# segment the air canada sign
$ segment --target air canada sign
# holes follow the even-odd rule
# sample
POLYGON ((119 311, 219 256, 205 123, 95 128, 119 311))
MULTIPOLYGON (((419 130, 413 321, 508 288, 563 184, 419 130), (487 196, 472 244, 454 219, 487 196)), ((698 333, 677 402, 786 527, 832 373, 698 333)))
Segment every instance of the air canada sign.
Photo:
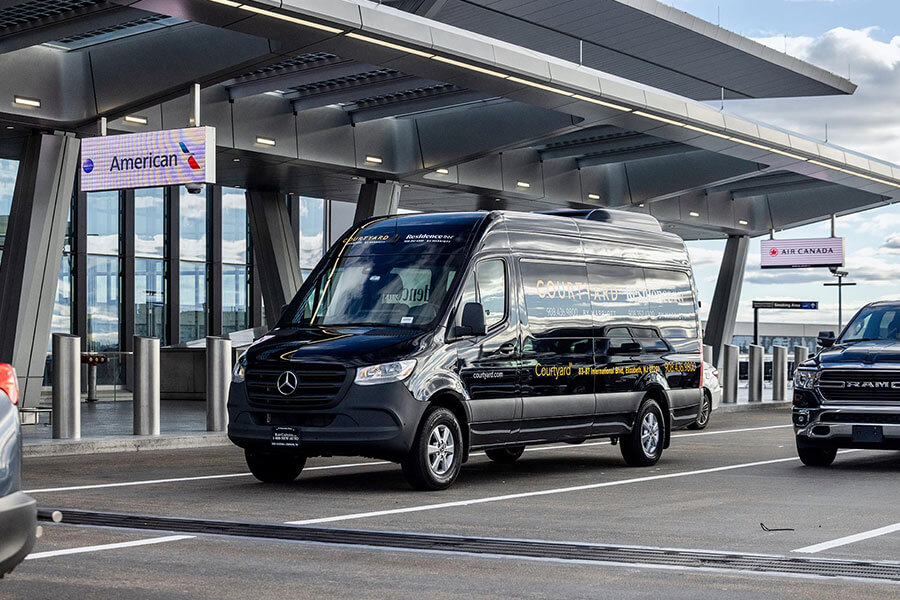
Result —
POLYGON ((215 183, 215 129, 210 127, 191 128, 89 138, 82 140, 80 172, 80 188, 83 192, 190 184, 215 183))
POLYGON ((844 266, 844 253, 843 238, 835 237, 822 238, 778 240, 761 240, 761 268, 771 268, 829 267, 844 266))

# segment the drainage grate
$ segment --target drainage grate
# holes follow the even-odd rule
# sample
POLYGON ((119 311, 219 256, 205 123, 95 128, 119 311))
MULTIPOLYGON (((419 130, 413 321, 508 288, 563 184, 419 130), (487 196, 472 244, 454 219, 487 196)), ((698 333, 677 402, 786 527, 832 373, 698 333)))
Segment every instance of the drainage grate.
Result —
MULTIPOLYGON (((900 583, 900 563, 809 558, 606 545, 429 534, 355 530, 284 525, 121 514, 78 510, 62 510, 63 521, 68 524, 199 534, 309 542, 337 545, 349 545, 528 558, 688 568, 693 569, 735 571, 836 578, 874 579, 900 583)), ((38 509, 39 520, 53 521, 53 510, 38 509)))

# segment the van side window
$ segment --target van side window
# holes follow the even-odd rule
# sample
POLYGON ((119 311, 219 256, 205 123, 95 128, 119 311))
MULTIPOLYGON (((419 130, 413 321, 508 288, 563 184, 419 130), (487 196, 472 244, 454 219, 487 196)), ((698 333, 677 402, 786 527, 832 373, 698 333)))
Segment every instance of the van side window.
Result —
POLYGON ((595 326, 599 328, 612 325, 648 323, 649 314, 643 270, 638 267, 631 267, 619 265, 591 263, 587 265, 591 294, 590 298, 595 326))
POLYGON ((506 313, 507 278, 504 260, 492 259, 479 262, 476 267, 475 271, 471 273, 466 281, 456 316, 456 323, 459 324, 463 306, 470 302, 480 302, 484 308, 486 325, 489 328, 503 321, 506 313))
POLYGON ((645 352, 665 352, 669 350, 668 346, 656 330, 651 328, 637 327, 633 327, 632 331, 636 339, 641 345, 645 352))
POLYGON ((535 339, 546 338, 593 338, 591 311, 590 289, 585 264, 553 263, 523 260, 520 263, 525 294, 526 314, 530 333, 535 339))
POLYGON ((689 275, 683 272, 671 271, 657 269, 644 269, 652 324, 658 328, 662 336, 680 351, 688 350, 682 347, 685 342, 691 342, 694 347, 699 335, 694 296, 689 275))

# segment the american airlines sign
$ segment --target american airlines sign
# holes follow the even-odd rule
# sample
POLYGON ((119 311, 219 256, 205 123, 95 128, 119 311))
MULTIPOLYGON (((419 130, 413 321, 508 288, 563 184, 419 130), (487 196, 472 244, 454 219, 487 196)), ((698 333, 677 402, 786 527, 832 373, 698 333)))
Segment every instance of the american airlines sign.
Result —
POLYGON ((215 183, 216 176, 215 161, 215 127, 195 127, 191 128, 88 138, 82 140, 80 171, 80 188, 83 192, 190 184, 215 183))
POLYGON ((772 268, 829 267, 844 266, 844 251, 843 238, 835 237, 827 238, 768 240, 761 240, 761 268, 772 268))

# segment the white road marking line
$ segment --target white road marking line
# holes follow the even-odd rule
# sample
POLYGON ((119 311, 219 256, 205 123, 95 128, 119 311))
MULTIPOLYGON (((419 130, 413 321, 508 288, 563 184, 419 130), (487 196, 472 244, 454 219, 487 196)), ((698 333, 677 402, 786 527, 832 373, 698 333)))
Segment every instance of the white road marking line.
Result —
POLYGON ((900 523, 891 525, 852 535, 839 538, 829 541, 793 550, 792 552, 801 553, 816 553, 868 539, 881 536, 900 531, 900 523))
POLYGON ((539 496, 559 494, 639 483, 720 472, 800 460, 796 457, 785 458, 751 462, 696 470, 649 476, 605 482, 549 489, 441 503, 415 506, 402 508, 300 520, 286 522, 287 524, 302 525, 307 525, 368 518, 382 516, 426 511, 518 499, 539 496))
MULTIPOLYGON (((201 476, 189 476, 183 477, 98 484, 92 484, 24 490, 28 494, 60 492, 135 486, 196 481, 245 477, 251 475, 249 472, 201 476)), ((781 425, 681 434, 673 434, 673 438, 691 437, 702 435, 713 435, 739 433, 780 428, 792 427, 791 424, 781 425)), ((588 442, 577 445, 563 444, 548 446, 535 446, 526 448, 525 452, 536 452, 604 445, 611 444, 608 440, 593 442, 588 442)), ((392 464, 387 461, 371 461, 367 462, 307 467, 303 471, 312 471, 374 466, 392 464)), ((485 452, 475 452, 470 456, 483 456, 485 452)))
MULTIPOLYGON (((74 486, 25 490, 27 494, 84 490, 147 485, 165 483, 171 483, 242 477, 250 476, 251 472, 201 476, 196 476, 162 479, 100 484, 94 484, 74 486)), ((377 465, 392 464, 386 461, 377 461, 373 462, 351 463, 332 465, 327 465, 305 468, 304 471, 335 469, 377 465)))
POLYGON ((107 544, 56 550, 34 553, 27 556, 24 560, 30 560, 75 554, 118 549, 163 543, 195 538, 197 536, 189 535, 172 535, 168 536, 107 544))

